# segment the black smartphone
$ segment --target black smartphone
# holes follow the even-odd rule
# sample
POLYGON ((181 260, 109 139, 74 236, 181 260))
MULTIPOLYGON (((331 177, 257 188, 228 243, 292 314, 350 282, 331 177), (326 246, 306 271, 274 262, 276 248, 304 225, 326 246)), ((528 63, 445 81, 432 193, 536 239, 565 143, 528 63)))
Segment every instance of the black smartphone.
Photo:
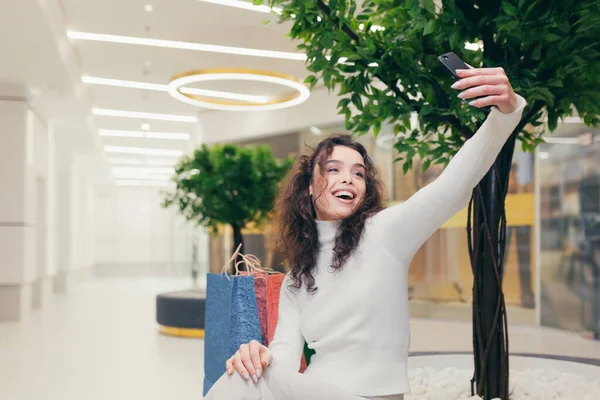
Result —
POLYGON ((470 69, 454 52, 449 52, 438 57, 438 61, 449 71, 455 80, 461 79, 457 76, 456 71, 458 69, 470 69))

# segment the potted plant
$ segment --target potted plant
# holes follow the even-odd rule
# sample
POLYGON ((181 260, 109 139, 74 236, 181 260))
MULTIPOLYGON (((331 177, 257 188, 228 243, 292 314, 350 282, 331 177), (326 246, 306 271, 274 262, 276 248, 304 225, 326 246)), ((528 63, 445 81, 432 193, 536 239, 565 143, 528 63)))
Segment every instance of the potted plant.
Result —
POLYGON ((439 55, 452 51, 472 66, 504 67, 516 92, 529 100, 522 119, 498 157, 495 164, 475 190, 469 208, 471 217, 468 224, 469 246, 474 277, 473 320, 475 368, 472 391, 486 399, 497 398, 508 399, 508 348, 506 314, 502 285, 505 221, 504 206, 515 142, 519 139, 524 149, 532 151, 543 139, 526 126, 537 127, 546 123, 550 132, 556 128, 558 119, 571 115, 575 110, 587 125, 598 125, 600 110, 600 40, 600 3, 596 0, 554 1, 494 0, 488 1, 364 0, 359 7, 354 0, 268 0, 269 6, 281 8, 280 21, 292 21, 290 37, 301 41, 298 49, 307 53, 307 68, 313 73, 305 81, 313 87, 319 82, 342 97, 337 107, 346 117, 346 128, 360 134, 378 134, 383 124, 393 124, 395 134, 402 136, 394 145, 405 172, 411 168, 416 157, 421 158, 423 171, 433 164, 446 164, 465 141, 473 135, 486 116, 485 111, 465 106, 450 87, 450 78, 436 60, 439 55), (418 113, 418 128, 411 127, 410 113, 418 113))
POLYGON ((244 243, 242 230, 250 224, 259 225, 267 219, 273 207, 278 185, 290 168, 293 162, 291 158, 281 159, 274 158, 268 146, 242 147, 230 144, 210 146, 202 145, 190 156, 182 158, 175 168, 176 173, 173 179, 175 186, 173 191, 164 193, 163 207, 175 206, 186 219, 207 227, 216 235, 219 225, 230 225, 233 232, 233 250, 244 243))

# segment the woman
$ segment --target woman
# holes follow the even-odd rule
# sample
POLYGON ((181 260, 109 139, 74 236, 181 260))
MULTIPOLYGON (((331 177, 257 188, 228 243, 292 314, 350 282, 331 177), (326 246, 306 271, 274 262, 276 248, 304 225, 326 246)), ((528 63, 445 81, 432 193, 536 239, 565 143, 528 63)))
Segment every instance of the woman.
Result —
POLYGON ((427 238, 454 214, 467 205, 473 189, 491 166, 506 140, 518 123, 526 103, 523 98, 515 94, 502 68, 484 68, 457 71, 460 78, 452 87, 463 91, 457 96, 466 99, 479 98, 469 103, 476 107, 493 106, 491 112, 474 137, 467 141, 439 177, 402 204, 383 209, 381 183, 364 147, 345 137, 329 138, 320 143, 311 156, 300 158, 279 196, 277 211, 278 244, 291 270, 281 288, 278 322, 274 339, 269 349, 255 342, 242 346, 226 364, 227 371, 208 394, 207 399, 330 400, 384 399, 397 400, 410 391, 407 374, 407 361, 410 339, 407 288, 408 267, 414 254, 427 238), (298 373, 304 342, 316 352, 304 374, 298 373))

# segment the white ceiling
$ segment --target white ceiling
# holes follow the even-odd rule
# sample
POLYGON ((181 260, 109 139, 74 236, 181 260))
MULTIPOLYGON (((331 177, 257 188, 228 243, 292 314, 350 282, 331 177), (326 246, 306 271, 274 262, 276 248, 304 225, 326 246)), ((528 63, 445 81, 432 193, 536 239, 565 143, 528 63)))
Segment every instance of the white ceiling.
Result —
MULTIPOLYGON (((208 3, 196 0, 60 0, 67 30, 81 32, 135 37, 287 52, 296 52, 296 45, 286 36, 291 26, 272 24, 266 27, 264 22, 273 18, 268 14, 208 3), (152 12, 145 11, 145 5, 152 5, 152 12)), ((267 70, 303 78, 308 74, 302 61, 215 53, 137 45, 80 40, 71 40, 78 58, 81 75, 95 77, 166 85, 174 75, 191 70, 215 68, 234 67, 267 70)), ((85 84, 92 107, 133 111, 194 116, 217 114, 224 120, 237 117, 235 112, 217 112, 188 105, 173 98, 165 92, 85 84)), ((137 119, 97 116, 94 120, 98 129, 139 130, 143 122, 149 122, 152 131, 162 132, 191 133, 190 142, 136 138, 101 137, 104 145, 109 145, 190 150, 196 140, 194 124, 162 121, 144 121, 137 119)), ((273 84, 239 81, 209 82, 191 85, 198 88, 266 96, 279 95, 290 90, 273 84)), ((110 154, 111 157, 132 157, 126 155, 110 154)))
MULTIPOLYGON (((76 31, 198 43, 291 52, 295 52, 295 45, 286 36, 290 25, 273 25, 265 28, 263 22, 272 17, 267 14, 207 3, 195 0, 133 0, 125 2, 117 0, 100 1, 84 0, 62 0, 67 29, 76 31), (143 11, 146 4, 153 5, 153 12, 143 11)), ((125 44, 106 43, 76 40, 74 44, 79 57, 82 74, 97 77, 165 84, 176 74, 191 70, 212 68, 233 67, 271 70, 304 78, 307 73, 303 61, 233 55, 125 44)), ((173 99, 167 93, 153 93, 132 89, 125 90, 90 86, 89 91, 94 105, 109 108, 122 108, 126 105, 133 110, 182 114, 199 111, 197 107, 191 107, 173 99)), ((202 84, 201 88, 251 94, 270 95, 278 94, 281 89, 273 85, 234 81, 230 82, 202 84)))
MULTIPOLYGON (((47 111, 48 121, 59 121, 66 135, 63 142, 77 143, 77 151, 84 152, 89 159, 96 150, 100 161, 96 162, 108 171, 107 156, 102 150, 104 145, 175 149, 189 152, 197 141, 197 131, 213 140, 221 135, 219 121, 237 120, 237 126, 245 127, 245 120, 262 125, 253 127, 247 133, 256 136, 266 133, 270 118, 280 118, 280 111, 258 113, 213 111, 188 105, 173 98, 166 92, 96 85, 79 82, 82 76, 167 85, 174 75, 193 70, 232 67, 265 70, 293 76, 303 80, 308 73, 303 61, 104 42, 67 38, 66 33, 70 31, 124 36, 295 53, 296 45, 287 36, 290 24, 265 26, 265 21, 274 19, 272 15, 194 0, 20 0, 16 1, 0 1, 0 53, 9 55, 0 64, 0 80, 28 85, 41 94, 38 108, 47 111), (90 108, 98 108, 200 117, 199 124, 161 121, 149 121, 133 118, 90 116, 90 108), (139 131, 144 122, 149 122, 152 132, 190 133, 190 141, 138 138, 100 137, 95 130, 102 129, 139 131), (152 5, 152 12, 145 11, 146 5, 152 5)), ((291 89, 272 84, 240 81, 194 83, 191 87, 272 97, 286 93, 291 89)), ((294 107, 298 113, 313 114, 312 110, 319 110, 321 120, 325 114, 335 116, 335 102, 322 95, 308 101, 310 107, 294 107)), ((295 118, 295 124, 302 122, 311 123, 307 114, 307 119, 295 118)), ((110 157, 139 157, 109 153, 110 157)), ((245 134, 238 129, 231 137, 245 134)), ((284 115, 294 114, 293 110, 285 110, 284 115)), ((289 129, 289 125, 279 125, 283 129, 289 129)))

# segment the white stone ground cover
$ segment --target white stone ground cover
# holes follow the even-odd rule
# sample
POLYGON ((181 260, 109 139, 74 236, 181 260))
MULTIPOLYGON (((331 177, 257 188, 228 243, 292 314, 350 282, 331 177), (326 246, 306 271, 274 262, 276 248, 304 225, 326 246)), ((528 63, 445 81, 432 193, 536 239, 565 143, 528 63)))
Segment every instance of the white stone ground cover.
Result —
MULTIPOLYGON (((555 369, 516 369, 510 371, 510 398, 514 400, 550 400, 554 399, 569 400, 600 400, 600 367, 597 379, 591 380, 570 372, 562 372, 555 369)), ((405 400, 437 400, 480 399, 480 396, 471 396, 470 385, 473 369, 448 368, 436 369, 429 367, 422 367, 409 370, 409 376, 412 393, 405 396, 405 400)))

